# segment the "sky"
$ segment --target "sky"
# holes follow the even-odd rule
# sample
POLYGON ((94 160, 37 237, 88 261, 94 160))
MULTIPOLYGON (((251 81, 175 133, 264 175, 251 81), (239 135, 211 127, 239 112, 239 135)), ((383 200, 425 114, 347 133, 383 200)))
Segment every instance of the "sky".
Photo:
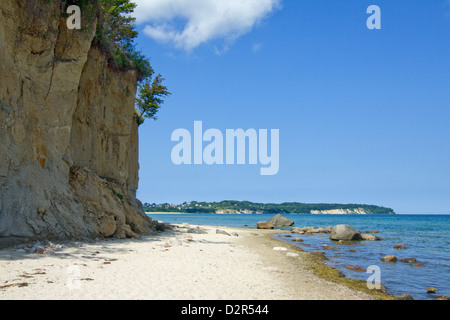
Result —
POLYGON ((147 56, 156 72, 162 74, 172 95, 166 98, 156 121, 148 119, 140 128, 140 177, 138 197, 142 202, 179 204, 188 201, 246 200, 255 202, 354 203, 379 205, 392 208, 398 213, 450 213, 450 0, 321 0, 317 1, 275 0, 137 0, 136 18, 139 35, 137 46, 147 56), (260 165, 174 165, 170 154, 177 143, 170 140, 176 129, 186 129, 194 135, 194 121, 203 121, 203 130, 216 129, 224 133, 229 129, 279 129, 279 172, 271 176, 260 176, 260 165), (367 7, 377 5, 381 11, 381 29, 369 29, 367 7))

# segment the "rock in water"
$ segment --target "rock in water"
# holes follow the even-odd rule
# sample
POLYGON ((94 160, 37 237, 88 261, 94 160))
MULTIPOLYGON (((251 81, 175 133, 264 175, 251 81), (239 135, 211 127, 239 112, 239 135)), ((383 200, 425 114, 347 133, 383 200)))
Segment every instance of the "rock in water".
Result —
POLYGON ((385 262, 396 263, 397 261, 397 257, 394 255, 388 255, 386 256, 381 258, 380 260, 385 262))
POLYGON ((346 267, 350 270, 361 272, 365 272, 366 270, 362 268, 357 266, 352 266, 350 265, 346 267))
POLYGON ((380 241, 381 239, 381 238, 374 236, 370 234, 362 234, 361 236, 362 240, 369 241, 380 241))
POLYGON ((280 214, 277 215, 268 220, 268 223, 275 227, 283 227, 292 226, 294 223, 294 221, 289 219, 285 217, 280 214))
POLYGON ((330 239, 333 240, 339 241, 340 240, 362 240, 361 234, 357 230, 352 227, 351 226, 342 224, 343 225, 338 225, 331 229, 330 239))
POLYGON ((291 233, 298 234, 305 234, 306 232, 304 228, 301 228, 295 227, 290 229, 291 233))

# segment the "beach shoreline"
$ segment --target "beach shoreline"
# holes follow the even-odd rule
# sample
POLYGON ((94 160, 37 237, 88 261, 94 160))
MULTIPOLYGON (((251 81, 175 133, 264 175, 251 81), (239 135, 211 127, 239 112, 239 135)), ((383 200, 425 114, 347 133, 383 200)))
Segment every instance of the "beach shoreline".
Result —
POLYGON ((355 290, 340 280, 317 276, 317 267, 328 269, 317 255, 305 252, 300 248, 272 237, 275 233, 284 233, 284 230, 265 230, 189 225, 173 225, 175 229, 139 239, 107 240, 88 242, 76 242, 64 246, 55 252, 29 253, 22 249, 12 248, 0 250, 0 300, 42 299, 51 300, 95 300, 99 299, 114 300, 337 300, 373 300, 381 296, 355 290))

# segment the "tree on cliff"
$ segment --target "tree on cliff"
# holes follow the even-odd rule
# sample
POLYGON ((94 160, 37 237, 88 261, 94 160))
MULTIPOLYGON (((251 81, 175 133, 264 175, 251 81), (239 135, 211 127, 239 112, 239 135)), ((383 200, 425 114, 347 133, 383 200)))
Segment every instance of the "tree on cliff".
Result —
MULTIPOLYGON (((157 119, 156 115, 164 101, 162 98, 163 97, 170 94, 165 86, 162 85, 162 81, 165 79, 159 74, 154 77, 153 81, 149 78, 144 82, 141 85, 137 99, 137 106, 141 116, 152 119, 157 119)), ((139 120, 142 121, 143 119, 139 120)))
POLYGON ((135 28, 135 18, 129 15, 133 12, 137 5, 133 2, 129 0, 98 0, 99 11, 96 33, 96 42, 100 46, 110 55, 113 65, 121 69, 127 70, 132 69, 136 70, 138 74, 138 92, 136 100, 136 105, 139 115, 138 125, 143 123, 143 118, 157 119, 156 115, 164 102, 163 98, 171 94, 166 87, 162 83, 165 79, 159 74, 154 76, 155 73, 147 57, 140 51, 136 49, 135 40, 138 34, 135 28))

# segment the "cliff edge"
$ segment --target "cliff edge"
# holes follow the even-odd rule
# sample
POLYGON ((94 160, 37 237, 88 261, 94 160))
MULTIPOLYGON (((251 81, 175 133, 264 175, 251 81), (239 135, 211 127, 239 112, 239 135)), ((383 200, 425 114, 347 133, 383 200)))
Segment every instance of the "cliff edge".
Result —
POLYGON ((108 60, 102 51, 92 45, 95 32, 95 22, 89 27, 78 30, 69 30, 60 13, 60 4, 41 1, 0 1, 0 224, 0 240, 65 239, 76 239, 100 237, 112 237, 123 238, 152 233, 156 224, 144 214, 142 204, 136 198, 138 183, 138 128, 134 105, 137 86, 137 76, 135 71, 119 71, 109 67, 108 60))

